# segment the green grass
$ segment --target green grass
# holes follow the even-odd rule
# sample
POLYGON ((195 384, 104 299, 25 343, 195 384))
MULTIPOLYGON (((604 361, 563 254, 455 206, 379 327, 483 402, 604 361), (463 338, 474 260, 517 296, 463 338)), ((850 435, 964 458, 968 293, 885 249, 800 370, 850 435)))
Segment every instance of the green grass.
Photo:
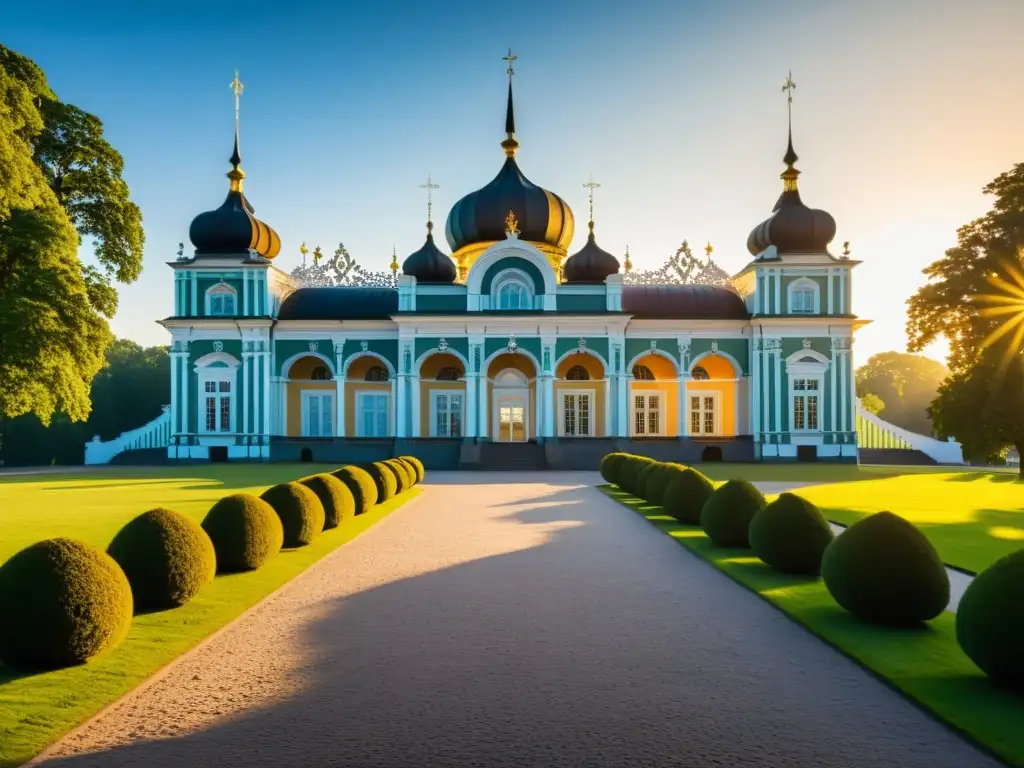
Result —
MULTIPOLYGON (((324 534, 308 547, 284 551, 260 569, 249 573, 219 576, 192 601, 178 609, 135 617, 127 641, 114 651, 83 666, 32 675, 0 665, 0 767, 21 765, 57 738, 127 692, 319 560, 383 518, 420 492, 417 487, 324 534)), ((79 475, 11 476, 0 480, 0 562, 36 540, 71 535, 104 549, 120 527, 137 514, 158 505, 167 506, 200 521, 215 501, 231 492, 260 492, 270 485, 330 467, 264 464, 112 471, 79 475)))
POLYGON ((924 628, 895 630, 857 621, 835 603, 820 580, 784 575, 771 570, 748 551, 714 549, 700 527, 682 525, 658 508, 611 486, 599 486, 603 492, 644 517, 683 546, 752 591, 933 714, 1012 765, 1024 767, 1024 697, 994 687, 956 644, 953 614, 947 612, 924 628))

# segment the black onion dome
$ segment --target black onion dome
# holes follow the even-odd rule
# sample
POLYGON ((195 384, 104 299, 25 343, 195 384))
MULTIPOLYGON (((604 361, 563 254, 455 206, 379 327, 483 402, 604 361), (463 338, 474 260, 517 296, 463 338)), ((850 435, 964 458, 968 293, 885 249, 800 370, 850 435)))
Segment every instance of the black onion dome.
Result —
POLYGON ((791 133, 784 161, 788 168, 780 175, 784 182, 784 189, 777 202, 770 217, 752 230, 747 241, 748 252, 756 256, 771 246, 775 246, 779 254, 794 253, 828 253, 827 247, 836 235, 836 221, 827 211, 807 207, 801 199, 797 184, 798 170, 793 166, 798 158, 793 148, 791 133))
POLYGON ((453 283, 456 278, 456 269, 455 264, 451 257, 441 251, 435 244, 432 233, 433 223, 428 221, 428 233, 424 245, 418 250, 405 259, 402 266, 403 273, 415 277, 418 283, 453 283))
POLYGON ((217 209, 199 214, 190 225, 189 237, 196 249, 196 254, 239 254, 251 250, 268 259, 273 259, 280 251, 281 244, 277 231, 254 216, 254 210, 242 191, 242 180, 246 177, 240 168, 241 161, 236 137, 234 150, 231 160, 233 168, 227 175, 231 182, 230 190, 223 204, 217 209))
POLYGON ((618 260, 614 256, 600 248, 596 243, 594 232, 594 224, 591 220, 588 225, 589 231, 587 241, 582 249, 568 258, 563 266, 563 281, 569 283, 595 283, 602 282, 609 276, 618 272, 620 267, 618 260))

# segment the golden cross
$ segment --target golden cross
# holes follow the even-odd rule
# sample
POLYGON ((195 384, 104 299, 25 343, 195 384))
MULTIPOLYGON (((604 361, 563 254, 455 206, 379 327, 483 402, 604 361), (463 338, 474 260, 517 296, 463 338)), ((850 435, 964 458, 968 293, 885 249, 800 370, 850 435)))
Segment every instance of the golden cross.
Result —
POLYGON ((513 54, 511 48, 509 48, 507 57, 502 57, 504 61, 508 62, 507 74, 508 74, 510 78, 514 75, 513 63, 518 57, 513 54))
POLYGON ((781 90, 787 94, 787 106, 789 123, 791 128, 792 118, 793 89, 794 91, 796 87, 796 83, 792 78, 792 72, 790 70, 784 83, 781 90))
POLYGON ((240 97, 244 89, 244 85, 239 78, 238 70, 236 68, 233 80, 229 84, 233 91, 235 96, 235 120, 236 134, 237 134, 239 123, 239 111, 240 97))
POLYGON ((594 193, 594 189, 600 188, 600 184, 593 181, 592 176, 591 176, 589 181, 582 185, 589 190, 589 221, 593 222, 594 218, 593 211, 594 193))
POLYGON ((439 185, 433 184, 431 178, 431 174, 428 173, 428 179, 426 184, 420 186, 420 188, 427 189, 428 193, 428 222, 432 222, 432 191, 435 189, 439 189, 439 185))

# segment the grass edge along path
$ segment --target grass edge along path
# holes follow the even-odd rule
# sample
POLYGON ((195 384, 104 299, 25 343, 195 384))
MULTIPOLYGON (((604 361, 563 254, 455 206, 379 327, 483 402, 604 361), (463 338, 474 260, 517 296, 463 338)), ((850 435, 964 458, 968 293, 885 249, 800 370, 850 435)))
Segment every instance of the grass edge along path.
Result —
POLYGON ((84 665, 48 672, 28 674, 0 666, 0 768, 14 768, 33 758, 63 736, 150 679, 308 569, 421 494, 417 486, 335 528, 325 531, 309 546, 283 551, 256 571, 219 576, 188 604, 172 610, 134 616, 130 633, 122 645, 84 665))
POLYGON ((867 670, 876 677, 991 754, 1017 768, 1024 768, 1024 698, 995 687, 960 649, 955 636, 955 615, 946 611, 924 629, 896 629, 881 627, 858 621, 836 604, 821 580, 776 573, 749 551, 713 548, 700 526, 683 525, 659 508, 609 485, 598 485, 598 490, 640 515, 692 553, 706 561, 867 670))

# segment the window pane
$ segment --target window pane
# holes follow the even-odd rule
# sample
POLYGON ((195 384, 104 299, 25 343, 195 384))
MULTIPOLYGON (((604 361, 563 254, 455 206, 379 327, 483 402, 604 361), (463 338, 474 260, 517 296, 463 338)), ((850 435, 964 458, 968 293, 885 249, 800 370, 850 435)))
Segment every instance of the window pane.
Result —
POLYGON ((710 407, 704 411, 704 434, 715 434, 715 416, 713 407, 710 407))
POLYGON ((805 397, 801 395, 794 396, 794 429, 805 429, 805 397))
POLYGON ((236 314, 235 305, 235 299, 234 295, 228 294, 223 295, 223 314, 228 315, 232 315, 236 314))
POLYGON ((217 383, 213 381, 206 381, 205 384, 205 392, 211 393, 212 392, 216 392, 216 387, 217 383))
POLYGON ((308 398, 307 413, 307 434, 314 437, 320 435, 320 398, 317 394, 308 398))
POLYGON ((223 309, 223 294, 215 294, 211 296, 210 306, 212 315, 220 315, 224 314, 223 309))
POLYGON ((330 395, 321 395, 321 436, 329 436, 333 434, 333 416, 332 399, 330 395))
POLYGON ((229 397, 220 397, 220 431, 225 432, 231 432, 231 418, 230 408, 231 402, 229 397))
POLYGON ((231 386, 229 381, 219 381, 219 391, 222 393, 229 393, 231 390, 231 386))
POLYGON ((815 430, 819 429, 818 420, 818 398, 815 394, 807 397, 807 413, 808 429, 815 430))
POLYGON ((579 395, 579 406, 578 423, 579 429, 578 434, 584 436, 589 436, 590 432, 589 427, 589 407, 590 399, 589 395, 579 395))
POLYGON ((205 431, 211 432, 216 431, 217 426, 216 417, 216 397, 207 397, 205 400, 205 431))
POLYGON ((648 411, 648 418, 649 434, 655 435, 660 434, 660 418, 659 420, 660 412, 654 408, 653 408, 648 411))

